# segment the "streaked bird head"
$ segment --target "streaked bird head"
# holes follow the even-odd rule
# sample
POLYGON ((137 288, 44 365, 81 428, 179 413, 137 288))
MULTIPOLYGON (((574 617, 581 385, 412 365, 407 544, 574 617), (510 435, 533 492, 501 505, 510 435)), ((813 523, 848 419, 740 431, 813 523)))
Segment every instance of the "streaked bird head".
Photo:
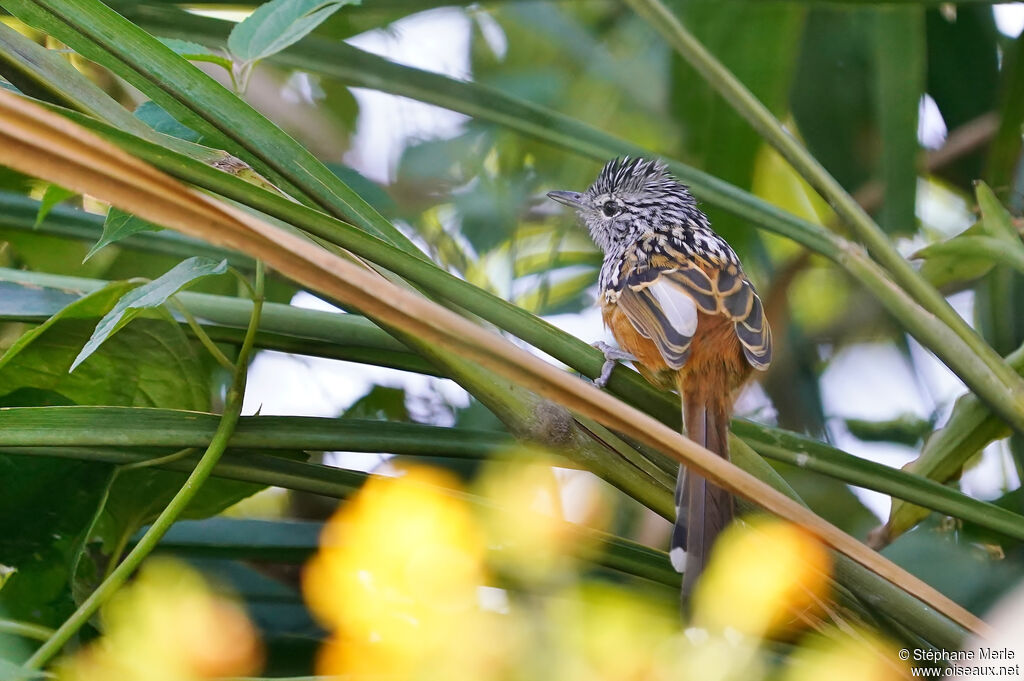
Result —
POLYGON ((650 230, 665 230, 688 225, 707 227, 707 219, 697 206, 687 187, 669 173, 664 163, 658 160, 624 157, 611 160, 603 168, 595 181, 585 192, 555 191, 547 193, 550 198, 575 209, 586 225, 598 246, 607 251, 617 244, 628 243, 650 230))

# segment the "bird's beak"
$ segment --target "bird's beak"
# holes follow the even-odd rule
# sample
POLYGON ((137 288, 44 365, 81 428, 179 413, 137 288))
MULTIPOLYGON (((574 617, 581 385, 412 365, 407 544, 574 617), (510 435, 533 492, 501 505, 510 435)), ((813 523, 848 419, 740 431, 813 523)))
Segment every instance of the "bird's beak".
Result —
POLYGON ((552 191, 547 194, 548 197, 560 203, 573 208, 582 208, 582 194, 578 192, 568 191, 552 191))

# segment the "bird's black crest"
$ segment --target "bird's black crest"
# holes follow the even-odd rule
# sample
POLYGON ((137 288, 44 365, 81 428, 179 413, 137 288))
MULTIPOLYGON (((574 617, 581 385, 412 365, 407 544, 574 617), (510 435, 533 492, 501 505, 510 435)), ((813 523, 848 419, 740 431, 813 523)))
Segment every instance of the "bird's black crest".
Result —
POLYGON ((613 159, 606 164, 599 174, 592 188, 594 195, 609 193, 652 191, 668 191, 685 188, 676 178, 669 173, 665 164, 658 159, 631 158, 627 156, 613 159))

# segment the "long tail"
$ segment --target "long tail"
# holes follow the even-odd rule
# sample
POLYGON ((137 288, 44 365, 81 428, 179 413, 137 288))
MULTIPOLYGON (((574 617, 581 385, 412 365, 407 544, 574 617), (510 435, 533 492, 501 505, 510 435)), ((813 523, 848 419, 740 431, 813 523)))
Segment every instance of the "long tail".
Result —
MULTIPOLYGON (((670 555, 675 568, 683 573, 682 597, 684 604, 688 602, 696 581, 707 564, 711 549, 717 536, 733 518, 733 500, 730 494, 680 465, 676 488, 676 506, 677 516, 672 538, 670 555)), ((684 392, 683 397, 687 434, 689 438, 724 458, 728 458, 728 439, 729 407, 721 400, 700 400, 696 394, 684 392)))

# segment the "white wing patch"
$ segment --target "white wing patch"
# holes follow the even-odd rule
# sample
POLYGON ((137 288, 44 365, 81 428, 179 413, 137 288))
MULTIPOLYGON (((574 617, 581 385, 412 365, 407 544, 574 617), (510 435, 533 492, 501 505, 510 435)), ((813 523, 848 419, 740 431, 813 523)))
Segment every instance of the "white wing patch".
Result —
POLYGON ((693 336, 697 328, 698 320, 697 308, 693 298, 680 288, 664 280, 658 280, 646 288, 654 297, 662 309, 666 319, 678 333, 689 338, 693 336))

